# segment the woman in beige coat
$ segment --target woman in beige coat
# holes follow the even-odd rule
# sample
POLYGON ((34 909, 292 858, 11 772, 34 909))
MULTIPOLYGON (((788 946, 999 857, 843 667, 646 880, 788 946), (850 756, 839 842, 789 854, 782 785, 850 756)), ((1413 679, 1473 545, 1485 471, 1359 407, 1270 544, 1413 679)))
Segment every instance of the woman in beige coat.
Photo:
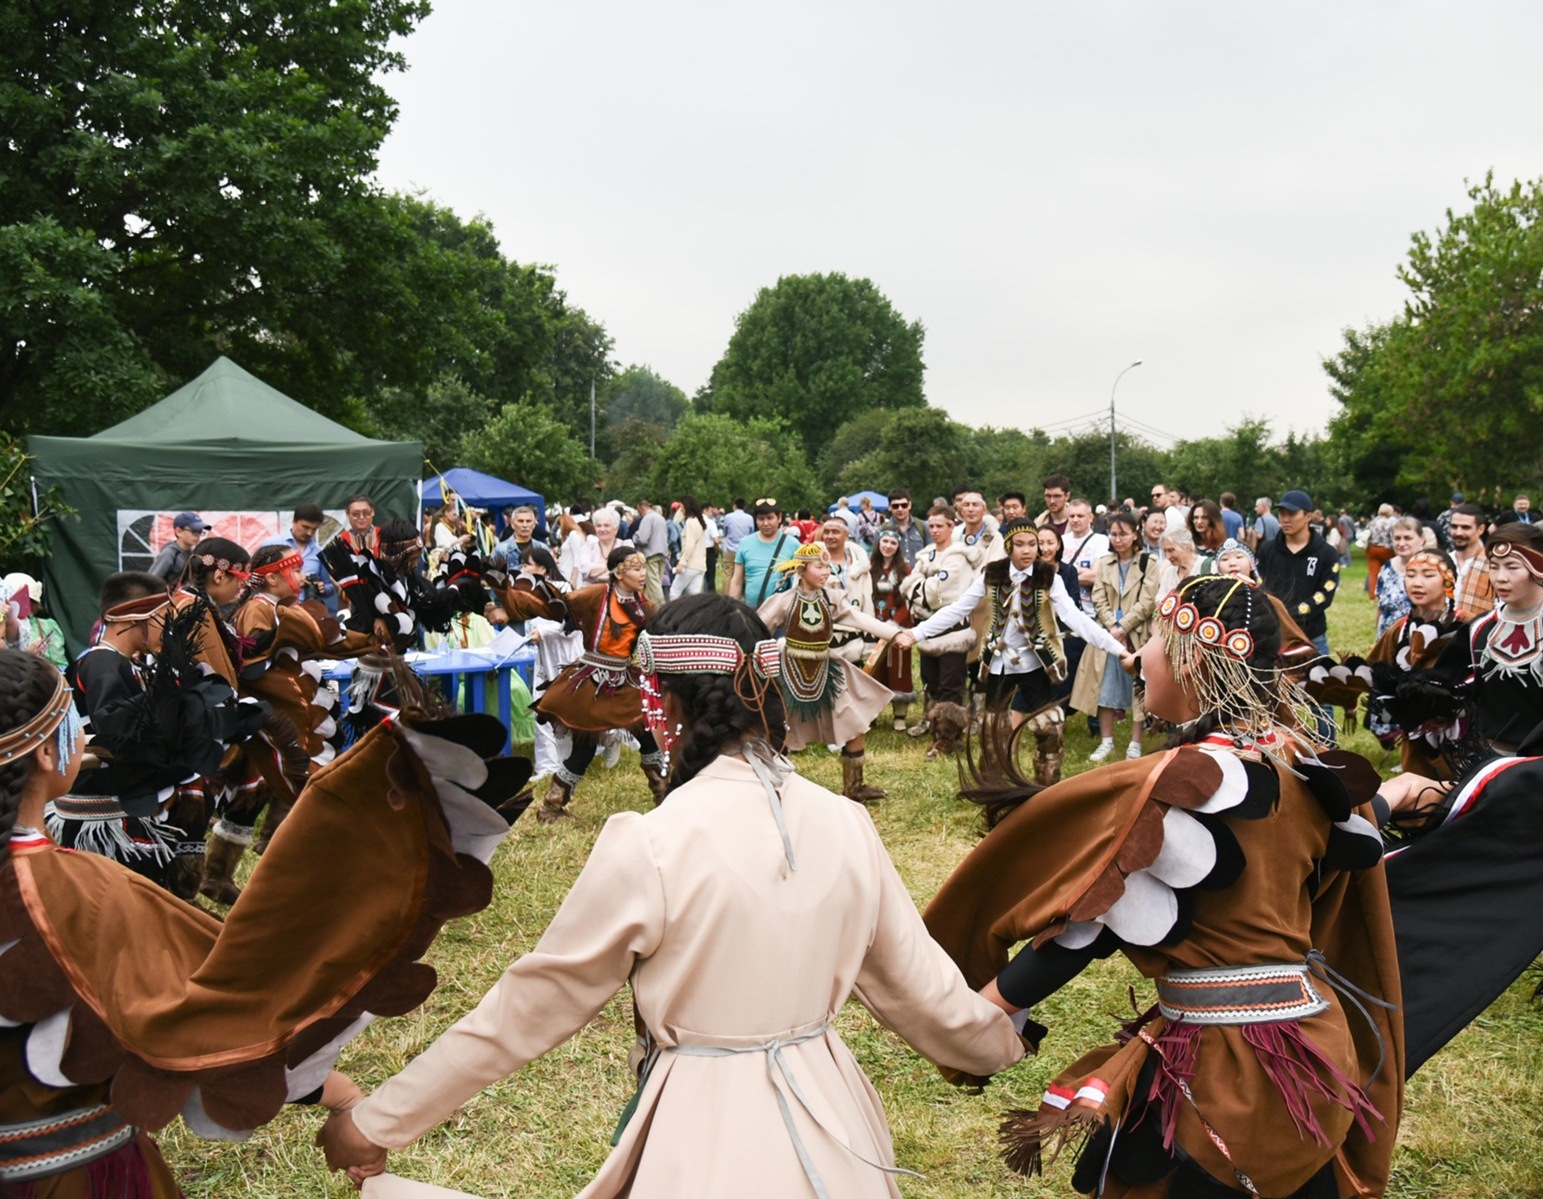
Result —
POLYGON ((584 1199, 736 1195, 897 1197, 890 1137, 878 1097, 831 1023, 851 993, 928 1058, 972 1075, 990 1075, 1018 1061, 1023 1048, 1007 1015, 969 989, 958 970, 928 935, 865 810, 797 776, 779 753, 784 713, 775 680, 776 647, 753 612, 720 596, 685 597, 658 611, 638 647, 641 667, 661 680, 663 730, 682 729, 668 799, 653 812, 620 812, 609 820, 572 890, 534 950, 511 966, 480 1004, 402 1072, 322 1132, 330 1164, 361 1176, 383 1168, 386 1148, 406 1146, 485 1087, 567 1040, 628 981, 647 1036, 635 1109, 584 1199))
MULTIPOLYGON (((1097 565, 1092 593, 1096 621, 1135 653, 1147 642, 1159 593, 1160 564, 1141 547, 1137 519, 1122 511, 1110 517, 1108 535, 1114 552, 1104 556, 1097 565)), ((1126 756, 1133 759, 1141 756, 1145 711, 1119 661, 1090 642, 1082 657, 1070 700, 1072 708, 1090 714, 1097 713, 1101 739, 1088 760, 1101 762, 1112 753, 1115 712, 1123 707, 1131 713, 1132 729, 1126 756)))

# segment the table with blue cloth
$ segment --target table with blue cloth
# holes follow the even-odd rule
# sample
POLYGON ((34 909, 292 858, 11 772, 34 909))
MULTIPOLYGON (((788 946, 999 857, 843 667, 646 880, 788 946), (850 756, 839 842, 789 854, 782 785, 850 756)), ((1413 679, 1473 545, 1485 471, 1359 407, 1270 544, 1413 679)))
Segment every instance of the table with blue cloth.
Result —
MULTIPOLYGON (((534 646, 525 645, 511 654, 494 653, 484 649, 456 649, 431 653, 415 652, 404 655, 404 660, 418 677, 445 680, 447 698, 463 712, 487 712, 492 705, 489 696, 496 696, 496 714, 510 732, 510 745, 534 739, 533 717, 530 712, 533 670, 537 655, 534 646)), ((329 663, 322 678, 339 684, 339 723, 348 712, 348 685, 357 664, 352 658, 329 663)))

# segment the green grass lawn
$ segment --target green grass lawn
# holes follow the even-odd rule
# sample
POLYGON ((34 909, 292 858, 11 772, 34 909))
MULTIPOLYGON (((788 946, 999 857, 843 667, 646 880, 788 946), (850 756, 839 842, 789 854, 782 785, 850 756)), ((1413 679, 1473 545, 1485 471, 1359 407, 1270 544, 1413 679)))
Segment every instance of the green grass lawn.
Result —
MULTIPOLYGON (((1087 1048, 1106 1041, 1129 1004, 1129 985, 1146 1006, 1152 988, 1117 957, 1095 965, 1035 1012, 1052 1029, 1039 1054, 1001 1076, 980 1096, 961 1093, 853 1002, 841 1014, 838 1026, 885 1102, 900 1165, 924 1172, 925 1180, 900 1179, 902 1193, 919 1198, 1069 1195, 1070 1161, 1059 1163, 1029 1182, 1007 1172, 995 1157, 995 1128, 1004 1107, 1036 1106, 1045 1082, 1087 1048)), ((568 1197, 580 1190, 603 1160, 617 1115, 632 1090, 625 1063, 632 1038, 630 1004, 624 992, 572 1041, 469 1103, 454 1119, 392 1159, 392 1168, 406 1176, 487 1196, 568 1197)), ((1390 1194, 1401 1199, 1543 1195, 1540 1081, 1543 1077, 1543 1013, 1529 1001, 1533 982, 1524 978, 1420 1073, 1409 1088, 1390 1194)), ((497 895, 488 911, 450 926, 429 955, 441 974, 439 989, 419 1013, 378 1023, 350 1047, 341 1063, 367 1090, 388 1077, 475 1003, 507 964, 533 945, 559 904, 609 813, 649 807, 648 791, 632 755, 614 771, 594 767, 574 802, 579 822, 550 827, 522 818, 495 860, 497 895)), ((979 813, 953 797, 957 778, 952 762, 925 762, 922 744, 882 729, 870 738, 869 777, 891 791, 872 811, 878 827, 918 906, 924 905, 979 836, 979 813)), ((349 1184, 327 1174, 310 1142, 321 1117, 313 1110, 291 1109, 244 1145, 203 1143, 175 1127, 164 1136, 165 1151, 189 1196, 344 1196, 349 1184)), ((1376 619, 1358 557, 1330 613, 1331 644, 1337 653, 1369 649, 1376 619)), ((798 756, 799 771, 827 787, 840 788, 839 762, 820 747, 798 756)), ((1072 719, 1066 764, 1069 774, 1085 769, 1092 742, 1081 719, 1072 719)), ((1387 768, 1381 748, 1362 730, 1343 741, 1387 768)))

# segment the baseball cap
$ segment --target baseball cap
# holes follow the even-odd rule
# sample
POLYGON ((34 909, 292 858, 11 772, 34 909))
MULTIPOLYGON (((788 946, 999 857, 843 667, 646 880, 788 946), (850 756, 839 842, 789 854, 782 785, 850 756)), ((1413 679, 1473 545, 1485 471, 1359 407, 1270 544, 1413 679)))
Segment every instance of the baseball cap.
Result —
POLYGON ((1284 493, 1278 503, 1277 507, 1297 511, 1310 512, 1314 509, 1311 498, 1305 491, 1298 489, 1293 489, 1284 493))
POLYGON ((1459 491, 1452 493, 1451 502, 1453 505, 1465 502, 1465 497, 1464 493, 1459 491))
POLYGON ((173 529, 187 528, 195 532, 201 533, 207 530, 208 526, 201 519, 198 514, 190 511, 182 511, 173 518, 173 529))

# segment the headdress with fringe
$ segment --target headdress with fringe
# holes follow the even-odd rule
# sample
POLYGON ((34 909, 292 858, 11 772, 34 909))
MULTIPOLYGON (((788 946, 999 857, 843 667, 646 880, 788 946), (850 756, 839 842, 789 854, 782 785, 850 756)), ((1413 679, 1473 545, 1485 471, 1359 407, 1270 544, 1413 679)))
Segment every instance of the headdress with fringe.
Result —
POLYGON ((1225 576, 1195 576, 1168 594, 1159 605, 1156 625, 1175 676, 1196 701, 1203 715, 1217 715, 1233 730, 1251 739, 1264 740, 1285 716, 1301 730, 1314 729, 1317 722, 1308 696, 1293 676, 1306 664, 1277 652, 1274 661, 1260 660, 1252 631, 1254 604, 1270 602, 1255 582, 1239 577, 1229 584, 1225 576), (1245 600, 1245 617, 1238 627, 1228 628, 1219 615, 1240 592, 1245 600), (1220 596, 1213 604, 1196 593, 1213 588, 1220 596))

